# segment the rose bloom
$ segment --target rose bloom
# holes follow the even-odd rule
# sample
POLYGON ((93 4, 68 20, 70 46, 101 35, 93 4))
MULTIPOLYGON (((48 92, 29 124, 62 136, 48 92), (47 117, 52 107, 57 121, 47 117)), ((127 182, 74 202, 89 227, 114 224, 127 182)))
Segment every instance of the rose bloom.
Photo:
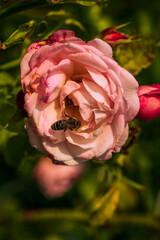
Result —
POLYGON ((53 198, 58 197, 63 195, 68 191, 69 191, 75 182, 75 181, 79 179, 83 172, 84 172, 86 165, 82 164, 77 166, 72 166, 58 165, 52 164, 51 159, 47 158, 42 158, 38 163, 34 169, 33 173, 34 177, 41 189, 43 194, 47 197, 49 198, 53 198))
POLYGON ((128 121, 130 121, 136 116, 139 109, 138 88, 138 84, 134 77, 127 71, 121 67, 112 59, 112 48, 105 42, 99 39, 92 40, 87 43, 76 37, 72 31, 61 30, 52 34, 48 39, 31 44, 27 50, 21 62, 21 82, 24 95, 24 107, 28 115, 26 125, 31 145, 51 158, 62 163, 69 165, 75 165, 93 158, 99 160, 106 160, 112 157, 112 152, 119 152, 128 137, 128 121), (81 124, 79 129, 56 130, 51 128, 55 122, 62 120, 68 121, 69 117, 74 121, 78 120, 81 124))
POLYGON ((154 84, 152 85, 144 85, 140 86, 138 92, 140 103, 140 109, 138 113, 137 118, 144 121, 149 121, 157 117, 160 117, 160 84, 154 84))

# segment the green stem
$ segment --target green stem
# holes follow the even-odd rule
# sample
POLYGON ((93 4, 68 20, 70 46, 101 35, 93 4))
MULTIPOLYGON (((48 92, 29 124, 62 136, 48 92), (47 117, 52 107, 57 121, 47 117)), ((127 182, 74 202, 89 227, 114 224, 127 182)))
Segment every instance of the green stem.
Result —
POLYGON ((103 163, 101 163, 104 169, 108 172, 114 177, 120 181, 121 181, 136 189, 141 191, 145 190, 145 186, 142 185, 131 180, 127 178, 122 175, 121 169, 114 167, 116 166, 108 165, 106 164, 102 162, 103 163))
POLYGON ((129 179, 123 176, 122 177, 122 182, 126 183, 130 186, 136 189, 141 191, 145 190, 145 186, 144 186, 129 179))
POLYGON ((59 4, 70 3, 74 3, 81 4, 87 6, 99 5, 100 6, 106 6, 108 4, 108 0, 47 0, 50 2, 54 4, 58 3, 59 4))
POLYGON ((141 227, 147 227, 155 230, 160 231, 160 223, 159 219, 154 217, 155 216, 146 215, 148 216, 142 215, 129 215, 121 214, 119 215, 115 214, 109 222, 110 223, 117 226, 118 225, 133 225, 141 227))
POLYGON ((21 62, 21 58, 19 58, 14 60, 13 60, 7 63, 2 64, 1 66, 0 64, 0 70, 4 70, 12 68, 19 66, 20 62, 21 62))
POLYGON ((75 3, 87 6, 91 6, 95 5, 104 6, 108 4, 108 0, 50 0, 50 1, 48 0, 48 4, 46 0, 32 0, 34 1, 25 2, 15 6, 13 6, 6 8, 0 10, 0 18, 3 18, 14 14, 23 11, 36 7, 41 7, 48 6, 50 2, 51 5, 61 4, 75 3))
MULTIPOLYGON (((33 222, 51 220, 62 220, 60 219, 75 221, 81 221, 85 223, 90 223, 88 222, 93 221, 89 218, 89 214, 85 212, 80 211, 63 209, 64 210, 51 209, 47 209, 49 210, 43 210, 22 212, 18 214, 14 217, 14 219, 19 225, 19 222, 33 222)), ((159 231, 160 231, 160 223, 159 219, 155 217, 150 215, 120 214, 115 214, 112 218, 105 223, 106 226, 112 226, 110 225, 121 226, 129 226, 127 225, 145 227, 159 231)), ((2 222, 6 219, 4 215, 0 215, 0 222, 2 222)))
POLYGON ((34 1, 25 2, 15 6, 13 6, 6 8, 0 10, 0 18, 2 18, 12 15, 16 13, 18 13, 22 11, 30 9, 34 7, 38 7, 37 6, 39 7, 46 6, 48 5, 45 0, 34 0, 36 1, 32 0, 34 1))
POLYGON ((58 210, 56 209, 54 210, 50 209, 51 210, 48 210, 32 211, 25 213, 26 212, 18 214, 17 219, 17 220, 21 222, 22 221, 26 221, 33 222, 37 221, 52 220, 65 219, 70 220, 83 221, 87 221, 89 216, 84 212, 80 211, 73 211, 65 209, 63 210, 58 210))

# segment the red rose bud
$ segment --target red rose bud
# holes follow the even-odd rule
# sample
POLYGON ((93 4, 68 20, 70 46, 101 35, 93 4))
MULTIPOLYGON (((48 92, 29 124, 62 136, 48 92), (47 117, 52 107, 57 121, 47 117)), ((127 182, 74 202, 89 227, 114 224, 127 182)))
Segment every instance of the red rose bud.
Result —
POLYGON ((160 117, 160 84, 154 84, 152 85, 144 85, 139 87, 138 94, 140 102, 140 109, 137 115, 137 118, 144 121, 149 121, 157 117, 160 117))
POLYGON ((117 30, 116 32, 116 29, 124 26, 127 24, 122 24, 124 25, 109 27, 111 28, 107 28, 101 32, 101 36, 103 40, 110 44, 114 46, 116 45, 116 42, 123 40, 127 40, 128 38, 127 36, 121 33, 120 34, 117 30))
POLYGON ((113 31, 107 35, 104 36, 103 40, 109 43, 112 42, 110 43, 115 42, 122 40, 125 40, 129 38, 123 34, 120 33, 116 31, 113 31))

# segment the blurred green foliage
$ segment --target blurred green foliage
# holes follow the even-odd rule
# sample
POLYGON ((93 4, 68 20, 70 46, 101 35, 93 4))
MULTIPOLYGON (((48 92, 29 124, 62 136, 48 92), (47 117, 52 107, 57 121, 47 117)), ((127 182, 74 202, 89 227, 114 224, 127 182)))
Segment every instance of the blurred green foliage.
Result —
MULTIPOLYGON (((70 240, 74 239, 79 240, 85 239, 104 240, 143 240, 160 239, 160 162, 159 158, 160 154, 159 118, 149 122, 135 122, 142 129, 135 144, 129 149, 128 154, 123 153, 114 155, 112 159, 102 164, 90 162, 87 169, 82 177, 67 194, 61 197, 53 199, 47 199, 39 189, 33 178, 33 170, 41 155, 29 145, 28 137, 24 129, 25 119, 18 118, 16 107, 16 95, 20 88, 20 72, 19 65, 25 50, 30 43, 40 39, 44 39, 57 29, 67 29, 75 31, 76 35, 87 41, 99 35, 101 31, 108 27, 122 24, 130 21, 134 21, 121 31, 131 36, 141 37, 144 50, 143 58, 145 57, 143 65, 136 73, 140 85, 158 83, 160 78, 160 50, 157 46, 160 40, 160 5, 159 0, 152 1, 146 0, 139 1, 111 0, 107 7, 93 6, 89 7, 76 4, 58 4, 48 5, 46 1, 40 1, 38 6, 30 8, 21 8, 1 19, 0 30, 1 47, 6 49, 0 51, 0 160, 0 240, 70 240), (149 64, 146 59, 148 47, 144 47, 147 39, 154 41, 155 58, 149 56, 149 64), (26 27, 28 23, 32 23, 32 29, 26 27)), ((9 8, 31 4, 39 1, 16 1, 10 0, 6 1, 0 0, 0 13, 9 8)), ((124 59, 120 59, 122 55, 117 55, 118 62, 126 67, 124 62, 127 52, 124 51, 129 45, 118 45, 117 51, 122 51, 124 59)), ((135 64, 134 59, 131 67, 135 64)))

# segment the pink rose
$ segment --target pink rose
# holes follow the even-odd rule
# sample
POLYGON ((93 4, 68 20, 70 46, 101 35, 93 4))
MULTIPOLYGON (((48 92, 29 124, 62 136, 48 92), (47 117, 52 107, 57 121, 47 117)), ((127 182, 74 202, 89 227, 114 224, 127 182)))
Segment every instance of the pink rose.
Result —
POLYGON ((31 145, 48 156, 56 161, 69 165, 74 165, 93 158, 100 160, 105 160, 111 158, 113 152, 119 152, 128 137, 128 121, 130 121, 136 116, 139 109, 138 88, 138 84, 134 77, 127 71, 119 66, 112 58, 112 49, 107 43, 99 39, 92 40, 87 43, 80 39, 74 36, 74 32, 62 30, 54 33, 46 40, 34 43, 28 48, 21 62, 21 78, 22 88, 25 95, 25 102, 24 107, 28 114, 26 125, 31 145), (82 124, 79 128, 69 128, 61 130, 56 130, 53 126, 54 124, 60 128, 60 122, 55 123, 63 119, 66 125, 70 119, 73 125, 74 121, 82 124))
POLYGON ((140 101, 140 109, 138 113, 137 118, 144 121, 149 121, 157 117, 160 117, 160 84, 154 84, 152 85, 144 85, 139 87, 138 93, 140 101))
POLYGON ((38 163, 35 168, 34 171, 34 177, 38 184, 42 190, 43 194, 47 197, 51 198, 58 197, 64 195, 67 191, 71 189, 71 188, 75 182, 81 176, 85 169, 86 165, 82 164, 77 166, 66 166, 56 165, 52 164, 51 160, 47 158, 42 158, 38 163))

